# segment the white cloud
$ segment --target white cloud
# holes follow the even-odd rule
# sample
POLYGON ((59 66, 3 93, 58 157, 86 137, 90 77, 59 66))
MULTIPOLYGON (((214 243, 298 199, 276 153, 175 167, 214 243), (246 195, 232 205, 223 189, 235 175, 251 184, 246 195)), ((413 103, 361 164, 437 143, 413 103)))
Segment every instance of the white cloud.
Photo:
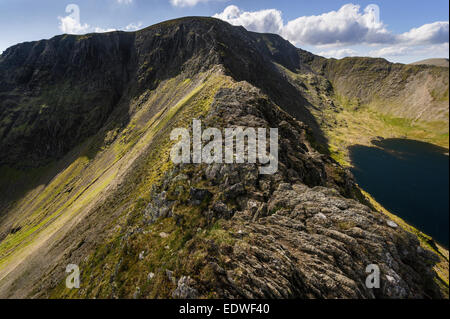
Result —
MULTIPOLYGON (((380 8, 375 5, 369 5, 363 9, 358 5, 346 4, 336 11, 327 12, 320 15, 302 16, 285 23, 279 10, 269 9, 258 11, 245 11, 234 5, 229 6, 222 12, 213 16, 235 25, 243 26, 250 31, 277 33, 298 46, 310 46, 314 52, 318 47, 322 50, 319 55, 338 58, 357 55, 357 52, 347 46, 366 46, 364 55, 387 57, 408 56, 413 54, 423 56, 449 56, 441 49, 449 46, 449 21, 440 21, 423 25, 400 34, 396 34, 390 31, 387 25, 380 20, 380 8)), ((199 1, 197 0, 184 0, 188 1, 199 1)))
POLYGON ((304 16, 288 22, 283 29, 283 34, 286 38, 294 43, 302 45, 307 44, 315 45, 338 44, 373 43, 384 43, 393 41, 393 37, 382 22, 378 21, 375 12, 371 10, 360 11, 360 6, 351 4, 346 4, 337 11, 333 11, 316 16, 304 16))
POLYGON ((59 28, 63 33, 72 34, 82 34, 87 32, 90 30, 90 26, 87 24, 81 24, 79 20, 74 17, 70 15, 69 16, 61 17, 57 17, 60 22, 59 28))
POLYGON ((93 31, 97 33, 101 33, 108 32, 116 31, 120 30, 125 31, 134 31, 139 30, 142 26, 142 22, 138 22, 140 23, 131 23, 126 26, 122 28, 117 29, 113 28, 107 28, 95 27, 93 31))
POLYGON ((107 28, 95 27, 93 31, 96 33, 104 33, 108 32, 117 31, 117 29, 111 28, 107 28))
POLYGON ((228 22, 234 25, 240 25, 251 31, 259 32, 263 32, 278 33, 282 32, 283 26, 283 22, 282 15, 281 11, 273 9, 264 10, 260 11, 250 12, 241 11, 237 6, 230 5, 221 13, 214 15, 214 17, 228 22))
POLYGON ((420 27, 411 29, 410 31, 404 33, 399 36, 399 41, 412 44, 435 44, 449 42, 449 21, 438 21, 430 24, 426 24, 420 27))
POLYGON ((124 27, 115 28, 92 27, 88 24, 81 24, 75 20, 72 16, 68 16, 64 17, 57 17, 60 22, 59 28, 63 33, 72 34, 84 34, 92 32, 98 33, 102 33, 116 31, 120 30, 127 31, 134 31, 138 30, 143 26, 142 22, 136 23, 131 23, 124 27))
POLYGON ((401 42, 410 45, 443 43, 448 42, 449 32, 449 23, 444 21, 424 25, 399 35, 393 34, 380 19, 379 8, 375 5, 369 5, 363 11, 359 5, 347 4, 336 10, 319 15, 303 16, 284 23, 280 10, 272 9, 250 12, 244 11, 233 5, 229 6, 221 13, 216 14, 213 16, 235 25, 241 25, 251 31, 278 33, 296 45, 335 46, 358 44, 392 44, 401 42))
POLYGON ((139 30, 142 26, 143 25, 142 22, 138 22, 140 23, 135 24, 137 23, 131 23, 126 26, 123 30, 126 31, 134 31, 139 30))
POLYGON ((370 51, 368 56, 391 58, 408 56, 427 57, 449 57, 449 43, 447 42, 439 44, 431 45, 409 46, 400 46, 402 45, 384 47, 379 49, 370 51))
POLYGON ((208 2, 213 1, 215 0, 170 0, 170 2, 173 6, 178 7, 192 7, 200 3, 204 3, 208 2))
POLYGON ((410 47, 398 45, 399 46, 392 46, 384 47, 379 49, 373 50, 369 52, 369 56, 378 57, 389 57, 402 56, 406 55, 411 51, 410 47))
POLYGON ((375 5, 367 6, 364 11, 360 11, 360 6, 351 4, 346 4, 337 11, 333 11, 316 16, 303 16, 288 22, 284 24, 281 11, 274 9, 270 9, 252 12, 241 11, 236 5, 229 6, 221 13, 214 15, 214 17, 219 18, 234 25, 241 25, 251 31, 279 33, 287 39, 298 45, 303 45, 307 44, 314 45, 342 44, 367 43, 388 43, 393 41, 394 37, 386 28, 384 24, 380 22, 378 9, 375 5))
POLYGON ((123 4, 128 5, 134 2, 132 1, 134 0, 117 0, 115 1, 119 4, 123 4))
POLYGON ((335 58, 340 59, 346 57, 357 56, 358 54, 358 52, 352 49, 348 48, 343 48, 345 49, 339 49, 324 51, 318 52, 317 55, 329 58, 335 58))
MULTIPOLYGON (((63 33, 72 34, 82 34, 92 32, 99 33, 110 32, 119 30, 130 31, 135 31, 142 27, 142 22, 136 23, 131 23, 124 27, 116 29, 115 28, 92 27, 86 23, 82 24, 80 21, 80 9, 77 5, 71 4, 66 7, 66 12, 68 15, 64 17, 58 17, 59 22, 60 20, 59 28, 63 33)), ((131 0, 118 0, 118 1, 130 3, 133 1, 131 0)))
POLYGON ((128 32, 139 30, 142 26, 142 22, 138 22, 140 23, 131 23, 124 27, 116 29, 114 28, 107 28, 95 27, 92 32, 101 33, 116 31, 120 30, 123 31, 130 31, 128 32))

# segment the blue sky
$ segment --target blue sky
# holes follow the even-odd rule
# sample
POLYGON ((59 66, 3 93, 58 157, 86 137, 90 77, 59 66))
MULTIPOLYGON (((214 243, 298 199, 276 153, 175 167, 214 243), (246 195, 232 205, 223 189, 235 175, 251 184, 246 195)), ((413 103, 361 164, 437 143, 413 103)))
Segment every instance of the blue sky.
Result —
POLYGON ((215 16, 236 25, 242 25, 252 31, 277 33, 290 41, 297 46, 323 56, 340 58, 346 56, 379 56, 395 62, 407 63, 431 57, 448 57, 449 29, 449 2, 441 0, 417 1, 392 0, 388 1, 290 0, 162 0, 42 0, 38 1, 12 0, 0 0, 0 52, 10 46, 20 42, 49 38, 57 34, 72 33, 105 32, 111 30, 135 30, 164 20, 185 16, 215 16), (79 10, 79 20, 74 10, 65 11, 68 4, 75 4, 79 10))

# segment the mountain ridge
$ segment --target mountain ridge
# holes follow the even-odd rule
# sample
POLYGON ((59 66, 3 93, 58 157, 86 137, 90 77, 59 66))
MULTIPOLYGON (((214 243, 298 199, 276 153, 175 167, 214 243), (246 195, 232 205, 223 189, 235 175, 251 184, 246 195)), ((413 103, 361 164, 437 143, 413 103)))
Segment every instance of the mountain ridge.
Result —
POLYGON ((445 67, 449 67, 449 59, 447 58, 433 58, 431 59, 427 59, 411 63, 413 65, 431 65, 445 67))
POLYGON ((445 297, 445 276, 437 275, 435 264, 446 264, 411 232, 389 226, 387 217, 374 207, 360 191, 349 173, 330 157, 324 125, 331 123, 316 112, 338 111, 340 106, 335 92, 337 78, 322 76, 331 70, 326 60, 294 47, 279 36, 253 33, 215 19, 190 17, 161 23, 134 33, 110 33, 103 35, 59 36, 52 42, 25 44, 28 55, 16 46, 0 55, 0 82, 1 188, 3 196, 0 200, 3 213, 0 217, 0 296, 129 298, 162 297, 312 298, 445 297), (169 161, 170 129, 190 125, 193 118, 200 118, 210 127, 245 126, 280 128, 280 172, 270 177, 257 176, 255 165, 204 166, 175 166, 169 161), (90 284, 77 292, 64 289, 64 268, 67 263, 78 263, 83 270, 83 282, 90 284), (366 264, 370 260, 378 262, 384 274, 382 290, 373 292, 364 285, 366 264), (89 127, 73 135, 74 127, 89 127), (74 110, 82 111, 75 120, 71 117, 74 110), (61 77, 68 81, 65 87, 60 84, 61 77))

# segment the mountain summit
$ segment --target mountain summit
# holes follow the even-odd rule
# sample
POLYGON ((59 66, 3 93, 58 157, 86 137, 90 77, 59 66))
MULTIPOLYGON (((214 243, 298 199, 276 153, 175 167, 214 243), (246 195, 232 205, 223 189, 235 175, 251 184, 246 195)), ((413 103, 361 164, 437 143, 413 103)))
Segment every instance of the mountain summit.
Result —
POLYGON ((380 114, 400 117, 418 123, 415 133, 445 145, 441 130, 448 129, 448 69, 431 66, 407 66, 369 58, 326 59, 297 48, 277 35, 253 33, 213 18, 190 17, 161 23, 136 32, 57 36, 49 40, 18 44, 6 50, 0 57, 0 297, 71 298, 438 298, 448 296, 448 252, 392 220, 359 189, 349 172, 338 162, 340 153, 333 148, 335 128, 343 128, 337 117, 370 108, 380 114), (193 119, 200 119, 205 128, 249 127, 279 128, 279 171, 273 175, 259 175, 258 164, 173 164, 170 158, 172 129, 191 126, 193 119), (65 267, 70 264, 78 265, 82 273, 80 289, 68 290, 65 285, 65 267), (373 289, 365 285, 370 264, 380 268, 380 289, 373 289))

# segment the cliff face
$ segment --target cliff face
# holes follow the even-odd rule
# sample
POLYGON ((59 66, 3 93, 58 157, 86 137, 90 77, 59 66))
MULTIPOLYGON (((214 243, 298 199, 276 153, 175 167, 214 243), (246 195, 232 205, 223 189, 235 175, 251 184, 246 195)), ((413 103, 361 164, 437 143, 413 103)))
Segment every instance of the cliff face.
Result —
POLYGON ((132 67, 130 67, 131 51, 134 36, 130 34, 110 34, 106 35, 93 35, 84 40, 74 36, 64 36, 56 37, 48 41, 20 44, 6 50, 1 57, 0 94, 1 123, 0 130, 1 141, 0 145, 1 155, 0 164, 28 166, 40 166, 63 155, 86 138, 96 133, 104 124, 121 99, 131 77, 132 67))
MULTIPOLYGON (((21 44, 6 50, 0 58, 0 181, 2 214, 0 218, 0 296, 130 298, 174 297, 301 298, 368 298, 381 297, 438 298, 445 295, 445 283, 440 282, 433 268, 440 258, 422 246, 416 236, 397 226, 368 203, 346 170, 328 156, 327 137, 315 110, 335 107, 336 93, 351 95, 346 89, 357 75, 344 76, 335 64, 344 62, 325 60, 294 47, 278 36, 253 33, 214 19, 186 18, 156 25, 134 33, 118 32, 80 36, 59 36, 47 41, 21 44), (173 128, 190 126, 194 118, 201 119, 205 127, 262 127, 279 129, 279 171, 273 175, 259 175, 257 164, 174 165, 169 158, 172 141, 168 138, 173 128), (70 263, 79 265, 82 272, 81 290, 67 290, 64 285, 65 267, 70 263), (381 271, 381 288, 373 290, 365 286, 366 266, 377 263, 381 271)), ((368 95, 360 90, 357 97, 363 99, 368 95)))
POLYGON ((347 58, 340 60, 315 58, 311 65, 332 82, 336 92, 351 99, 355 99, 361 104, 368 104, 386 114, 391 114, 403 118, 428 121, 440 121, 448 123, 448 88, 449 68, 434 66, 393 64, 383 59, 361 58, 347 58))
POLYGON ((1 57, 0 90, 1 101, 0 146, 0 165, 40 166, 60 157, 87 138, 93 135, 108 121, 119 127, 129 120, 124 114, 119 114, 114 118, 109 118, 121 111, 126 112, 130 99, 149 89, 155 89, 161 81, 174 77, 182 72, 188 76, 203 72, 217 64, 222 64, 235 79, 248 81, 263 88, 298 116, 308 116, 294 99, 302 99, 301 95, 282 78, 282 74, 275 70, 272 59, 293 69, 300 65, 297 50, 279 37, 275 37, 279 51, 271 52, 264 39, 274 36, 261 36, 208 19, 190 19, 163 23, 135 33, 118 32, 80 36, 63 35, 44 41, 20 44, 7 49, 1 57), (122 104, 126 110, 119 110, 122 104))

